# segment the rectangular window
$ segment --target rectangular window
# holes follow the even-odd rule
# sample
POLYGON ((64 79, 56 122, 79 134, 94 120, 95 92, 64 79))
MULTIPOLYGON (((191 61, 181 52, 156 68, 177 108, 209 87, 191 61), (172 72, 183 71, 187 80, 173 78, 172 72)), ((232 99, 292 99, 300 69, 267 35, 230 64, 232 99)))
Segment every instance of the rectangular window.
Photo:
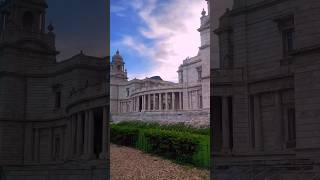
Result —
POLYGON ((294 19, 293 15, 289 15, 291 16, 286 16, 279 18, 275 20, 278 24, 279 30, 281 34, 282 38, 283 54, 284 57, 288 56, 290 52, 294 49, 294 19))
POLYGON ((282 32, 283 34, 283 46, 284 56, 287 56, 294 48, 294 30, 292 29, 287 29, 282 32))
POLYGON ((130 93, 130 89, 128 88, 126 88, 126 93, 127 95, 125 96, 129 97, 130 93))
POLYGON ((179 82, 182 83, 183 83, 183 71, 180 71, 179 74, 179 82))
POLYGON ((288 148, 292 148, 296 146, 296 129, 295 114, 295 110, 294 108, 290 108, 287 110, 288 120, 288 139, 287 146, 288 148))
POLYGON ((198 81, 201 81, 202 79, 202 67, 197 67, 198 79, 198 81))
POLYGON ((60 108, 61 106, 61 92, 59 91, 55 93, 55 108, 60 108))

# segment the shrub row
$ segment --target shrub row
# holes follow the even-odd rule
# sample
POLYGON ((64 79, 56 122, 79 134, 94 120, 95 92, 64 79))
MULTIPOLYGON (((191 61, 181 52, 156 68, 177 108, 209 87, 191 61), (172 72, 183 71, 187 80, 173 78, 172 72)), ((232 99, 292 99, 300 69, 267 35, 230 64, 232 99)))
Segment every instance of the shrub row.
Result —
POLYGON ((121 122, 116 125, 118 125, 123 127, 125 126, 129 127, 133 127, 141 129, 157 129, 174 131, 183 132, 187 132, 196 134, 207 135, 209 136, 210 132, 210 129, 208 128, 195 128, 191 126, 188 126, 182 123, 180 123, 169 125, 161 125, 158 123, 149 123, 138 121, 131 121, 129 122, 121 122))
POLYGON ((117 144, 126 146, 135 147, 146 152, 159 155, 160 156, 171 159, 176 160, 177 162, 194 164, 194 165, 202 167, 209 167, 210 156, 209 143, 209 135, 202 135, 201 131, 198 131, 195 129, 181 125, 172 125, 174 126, 166 125, 160 125, 155 123, 127 122, 120 123, 111 125, 111 142, 117 144))
POLYGON ((110 137, 110 141, 115 144, 132 147, 135 147, 138 139, 139 133, 139 129, 126 126, 121 126, 113 125, 111 126, 110 137))
POLYGON ((162 156, 170 159, 174 159, 180 162, 188 163, 192 163, 193 161, 193 156, 198 148, 199 143, 199 139, 198 136, 188 133, 177 132, 165 130, 160 130, 152 129, 145 132, 145 136, 149 145, 149 147, 148 152, 162 156))

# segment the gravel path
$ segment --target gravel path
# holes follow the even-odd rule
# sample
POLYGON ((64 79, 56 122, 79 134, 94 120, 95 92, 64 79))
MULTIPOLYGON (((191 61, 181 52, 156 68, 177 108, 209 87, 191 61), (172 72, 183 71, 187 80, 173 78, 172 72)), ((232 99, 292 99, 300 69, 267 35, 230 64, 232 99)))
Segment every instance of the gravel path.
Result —
POLYGON ((111 161, 111 180, 209 180, 209 170, 200 170, 195 168, 187 167, 175 164, 168 160, 161 159, 161 158, 149 155, 135 149, 111 144, 110 146, 111 154, 110 153, 111 161))

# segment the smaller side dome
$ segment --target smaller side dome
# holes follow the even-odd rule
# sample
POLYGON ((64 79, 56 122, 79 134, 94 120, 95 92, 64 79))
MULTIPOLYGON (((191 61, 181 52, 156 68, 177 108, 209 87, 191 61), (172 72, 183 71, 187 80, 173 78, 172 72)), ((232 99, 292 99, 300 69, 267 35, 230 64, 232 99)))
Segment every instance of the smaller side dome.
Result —
POLYGON ((115 55, 112 56, 112 61, 123 61, 123 58, 120 54, 119 50, 117 50, 115 55))

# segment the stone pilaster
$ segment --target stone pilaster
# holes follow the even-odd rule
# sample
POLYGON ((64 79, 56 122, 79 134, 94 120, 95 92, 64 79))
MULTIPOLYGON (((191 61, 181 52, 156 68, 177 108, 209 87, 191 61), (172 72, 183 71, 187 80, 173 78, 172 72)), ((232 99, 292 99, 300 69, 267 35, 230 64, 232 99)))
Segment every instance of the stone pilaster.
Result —
POLYGON ((53 155, 53 129, 50 127, 49 126, 48 133, 49 133, 48 136, 49 140, 48 144, 49 156, 49 160, 50 162, 53 158, 52 159, 53 155))
POLYGON ((175 106, 175 92, 172 92, 172 110, 174 111, 176 109, 175 106))
POLYGON ((32 132, 33 134, 32 129, 32 123, 27 123, 25 127, 25 134, 24 141, 25 139, 24 146, 24 163, 27 163, 32 161, 32 132))
POLYGON ((229 120, 228 105, 228 101, 227 97, 222 97, 222 131, 223 135, 222 144, 222 148, 224 152, 229 152, 230 150, 230 131, 229 126, 230 128, 229 120))
POLYGON ((107 157, 107 148, 108 144, 107 139, 107 127, 108 123, 107 118, 108 118, 107 107, 103 107, 103 112, 102 129, 102 151, 100 155, 99 154, 100 159, 106 159, 107 157))
POLYGON ((277 145, 276 143, 277 148, 282 149, 285 147, 283 133, 283 124, 282 107, 281 92, 277 91, 276 93, 275 91, 275 111, 276 111, 274 115, 275 115, 275 119, 277 124, 276 128, 277 126, 276 132, 277 130, 277 145))
POLYGON ((34 131, 35 135, 34 133, 34 152, 33 159, 35 162, 39 162, 39 129, 36 128, 34 131))
POLYGON ((260 106, 260 97, 259 95, 255 95, 254 98, 254 119, 255 137, 255 146, 256 150, 260 151, 263 150, 263 141, 262 143, 263 137, 262 139, 263 135, 262 128, 260 106))

